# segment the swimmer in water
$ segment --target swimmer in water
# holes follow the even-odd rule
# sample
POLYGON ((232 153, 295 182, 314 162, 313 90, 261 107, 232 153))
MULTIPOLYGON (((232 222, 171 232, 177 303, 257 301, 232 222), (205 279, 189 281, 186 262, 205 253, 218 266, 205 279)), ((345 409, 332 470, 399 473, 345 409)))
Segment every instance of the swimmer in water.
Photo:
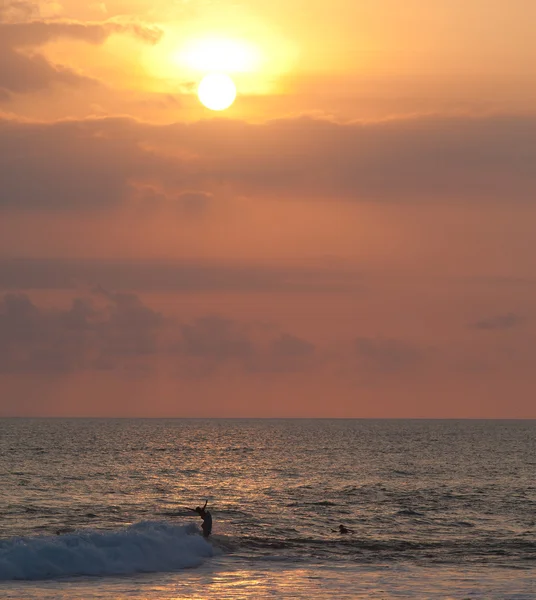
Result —
POLYGON ((354 531, 346 527, 342 524, 340 524, 339 527, 339 533, 342 534, 350 534, 354 533, 354 531))

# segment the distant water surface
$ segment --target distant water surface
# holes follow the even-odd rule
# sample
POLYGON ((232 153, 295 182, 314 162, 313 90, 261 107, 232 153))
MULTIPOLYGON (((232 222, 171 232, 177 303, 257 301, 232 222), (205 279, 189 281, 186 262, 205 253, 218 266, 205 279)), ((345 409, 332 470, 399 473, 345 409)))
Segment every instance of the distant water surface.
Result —
POLYGON ((536 421, 268 420, 114 420, 0 419, 0 596, 8 598, 156 598, 199 597, 208 598, 314 597, 367 598, 431 597, 536 598, 536 421), (214 518, 214 534, 210 544, 197 535, 199 519, 186 509, 207 499, 214 518), (346 536, 337 531, 341 522, 354 532, 346 536))

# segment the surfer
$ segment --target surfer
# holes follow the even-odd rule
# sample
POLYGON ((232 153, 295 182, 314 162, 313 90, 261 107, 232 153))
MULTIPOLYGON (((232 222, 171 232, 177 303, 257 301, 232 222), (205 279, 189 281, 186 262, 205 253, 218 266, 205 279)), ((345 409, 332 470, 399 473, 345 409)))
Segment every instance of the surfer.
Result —
POLYGON ((194 510, 200 516, 203 521, 201 526, 203 533, 203 537, 207 538, 210 536, 212 529, 212 517, 210 512, 206 510, 208 502, 208 498, 202 508, 198 506, 194 510))

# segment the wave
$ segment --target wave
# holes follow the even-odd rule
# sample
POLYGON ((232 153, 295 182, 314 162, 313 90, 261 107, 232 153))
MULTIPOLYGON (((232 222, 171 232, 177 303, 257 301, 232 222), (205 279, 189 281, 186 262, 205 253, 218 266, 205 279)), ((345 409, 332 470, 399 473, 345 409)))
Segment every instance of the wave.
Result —
POLYGON ((34 580, 78 576, 124 575, 142 572, 156 572, 171 571, 199 566, 205 559, 213 555, 213 547, 199 533, 196 525, 173 525, 165 522, 145 521, 114 531, 85 530, 65 535, 25 537, 0 540, 0 580, 34 580))

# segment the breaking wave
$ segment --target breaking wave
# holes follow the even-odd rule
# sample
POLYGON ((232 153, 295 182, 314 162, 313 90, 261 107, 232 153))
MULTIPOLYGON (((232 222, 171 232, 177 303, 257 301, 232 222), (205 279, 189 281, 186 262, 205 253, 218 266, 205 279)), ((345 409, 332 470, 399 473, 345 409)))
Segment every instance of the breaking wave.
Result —
POLYGON ((90 530, 55 536, 18 537, 0 541, 0 580, 28 580, 53 579, 62 577, 120 575, 137 573, 170 571, 199 566, 205 559, 213 555, 213 547, 198 534, 197 526, 192 524, 186 526, 174 525, 168 523, 147 521, 138 523, 115 531, 102 531, 90 530))

